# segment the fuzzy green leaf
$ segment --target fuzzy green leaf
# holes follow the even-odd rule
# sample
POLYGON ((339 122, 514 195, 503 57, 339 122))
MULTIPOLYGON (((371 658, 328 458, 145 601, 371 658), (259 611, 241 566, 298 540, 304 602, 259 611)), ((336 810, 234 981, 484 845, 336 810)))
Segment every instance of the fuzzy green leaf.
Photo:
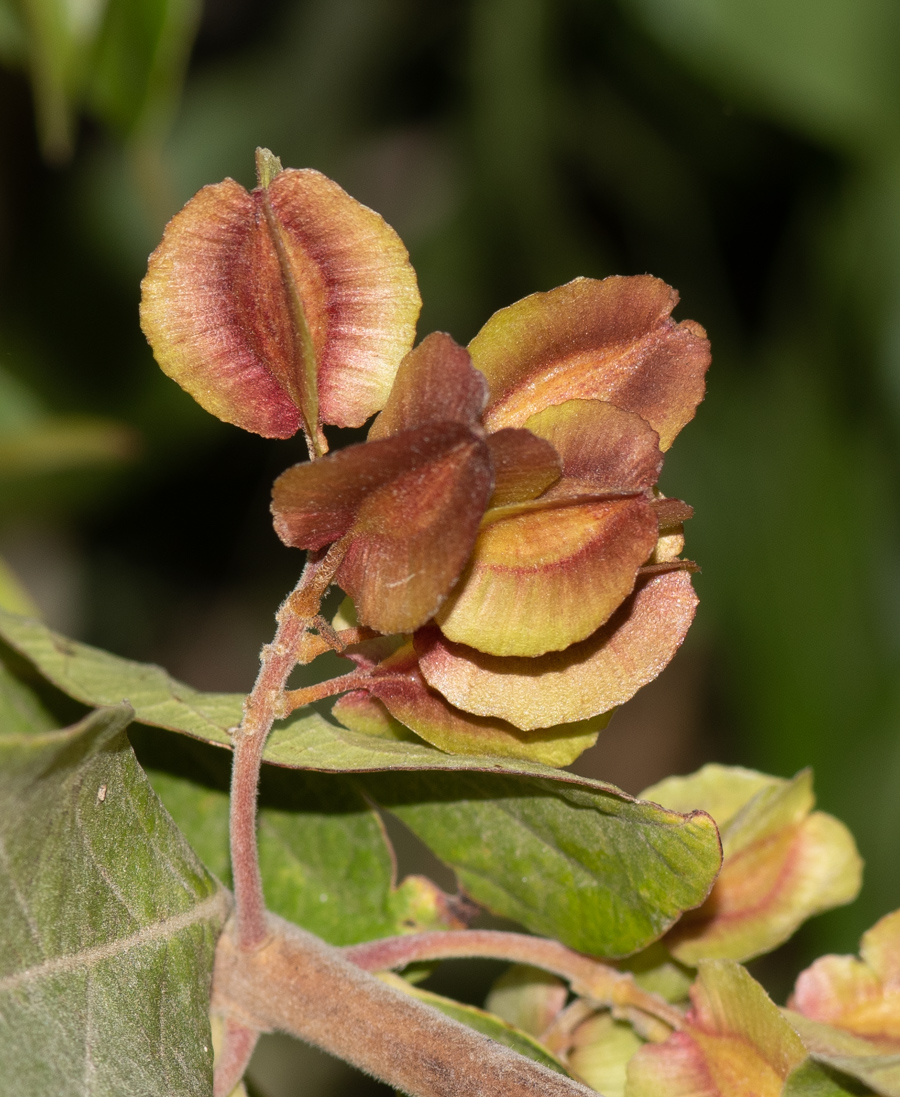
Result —
MULTIPOLYGON (((350 779, 337 775, 299 774, 269 769, 262 776, 258 837, 261 868, 268 909, 339 946, 415 930, 444 928, 455 923, 445 917, 444 893, 422 878, 408 878, 395 887, 393 856, 377 814, 350 779)), ((166 736, 164 741, 138 732, 135 746, 156 791, 207 868, 225 882, 230 883, 228 820, 229 755, 201 745, 166 736)))
POLYGON ((160 667, 124 659, 69 639, 49 629, 39 621, 0 611, 0 633, 7 642, 29 660, 45 678, 71 697, 90 706, 111 706, 127 700, 139 721, 181 731, 194 737, 225 745, 230 743, 227 729, 240 721, 242 696, 237 694, 202 693, 175 681, 160 667))
MULTIPOLYGON (((634 799, 612 787, 536 763, 500 764, 496 758, 445 754, 425 744, 378 738, 336 727, 314 712, 288 721, 273 731, 264 758, 285 767, 327 771, 440 770, 443 774, 357 778, 366 793, 398 814, 443 860, 455 868, 471 896, 491 909, 519 921, 535 931, 560 937, 573 947, 608 956, 626 956, 659 937, 683 911, 703 902, 721 865, 718 832, 706 814, 685 815, 634 799)), ((126 698, 136 710, 136 719, 221 745, 230 741, 226 729, 240 718, 239 696, 201 693, 174 681, 161 668, 133 663, 58 636, 39 623, 0 613, 0 633, 58 687, 85 703, 106 704, 126 698)))
POLYGON ((844 1029, 807 1018, 791 1010, 783 1010, 784 1014, 793 1028, 797 1031, 814 1059, 825 1065, 862 1081, 883 1097, 900 1097, 900 1053, 886 1052, 884 1046, 875 1041, 854 1034, 844 1029))
POLYGON ((15 1080, 16 1097, 57 1097, 163 1093, 177 1097, 208 1094, 211 1085, 212 1049, 208 1017, 209 986, 216 936, 227 912, 227 897, 200 864, 151 789, 124 735, 132 713, 125 705, 93 714, 65 731, 0 735, 0 1058, 0 1079, 15 1080))
POLYGON ((489 1012, 413 986, 401 977, 390 973, 382 973, 379 978, 438 1010, 442 1013, 556 1072, 569 1076, 569 1073, 561 1061, 531 1035, 489 1012))
POLYGON ((787 1079, 781 1097, 854 1097, 871 1093, 872 1091, 854 1079, 825 1067, 811 1060, 807 1060, 793 1071, 787 1079))
POLYGON ((44 706, 36 694, 22 678, 15 673, 15 664, 21 661, 7 650, 0 649, 0 735, 25 734, 52 730, 58 726, 52 715, 44 706))
POLYGON ((359 780, 378 803, 395 814, 457 873, 468 894, 494 912, 516 920, 534 932, 558 938, 574 949, 607 957, 627 956, 659 937, 684 910, 700 904, 707 895, 721 864, 717 833, 709 815, 685 816, 627 798, 600 785, 579 788, 541 778, 456 773, 371 775, 359 780))
MULTIPOLYGON (((179 682, 158 666, 128 660, 62 636, 38 621, 0 610, 0 637, 33 664, 42 676, 72 698, 94 707, 120 703, 124 698, 135 709, 135 721, 177 732, 208 743, 230 747, 229 729, 241 722, 242 694, 204 693, 179 682)), ((264 761, 283 767, 328 772, 360 772, 384 770, 468 770, 545 777, 584 787, 616 793, 614 788, 542 764, 524 761, 502 762, 495 757, 474 755, 449 755, 412 736, 409 740, 393 739, 350 730, 331 722, 314 710, 302 710, 274 727, 266 746, 264 761)))

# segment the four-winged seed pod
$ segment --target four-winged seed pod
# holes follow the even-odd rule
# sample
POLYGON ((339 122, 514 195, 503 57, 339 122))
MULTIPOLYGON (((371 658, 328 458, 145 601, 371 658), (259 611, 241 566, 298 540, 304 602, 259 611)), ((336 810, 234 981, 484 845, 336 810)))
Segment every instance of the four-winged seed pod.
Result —
POLYGON ((610 713, 665 668, 684 638, 696 606, 680 529, 691 508, 655 490, 664 453, 701 401, 710 352, 702 327, 670 319, 678 294, 652 276, 580 279, 495 313, 466 350, 445 334, 431 334, 412 350, 419 301, 414 273, 399 237, 378 217, 316 171, 282 170, 271 153, 258 153, 259 186, 250 194, 232 180, 204 189, 174 218, 152 259, 143 287, 142 326, 163 369, 219 418, 272 438, 305 430, 312 459, 279 476, 272 495, 276 530, 285 543, 315 553, 325 574, 351 596, 358 625, 398 640, 359 643, 345 652, 359 667, 334 715, 354 731, 420 736, 444 750, 527 757, 558 765, 569 763, 594 740, 610 713), (322 424, 360 425, 379 410, 365 442, 328 455, 322 424))

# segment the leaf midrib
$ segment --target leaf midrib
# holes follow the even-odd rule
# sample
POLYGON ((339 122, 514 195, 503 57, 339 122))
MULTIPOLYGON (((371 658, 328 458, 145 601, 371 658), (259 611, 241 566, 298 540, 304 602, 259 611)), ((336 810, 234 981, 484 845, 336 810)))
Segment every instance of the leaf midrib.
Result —
POLYGON ((231 902, 229 893, 223 889, 219 890, 189 910, 154 923, 126 937, 51 959, 0 979, 0 994, 5 993, 53 976, 78 973, 100 963, 151 943, 170 940, 185 929, 205 921, 224 920, 230 910, 231 902))

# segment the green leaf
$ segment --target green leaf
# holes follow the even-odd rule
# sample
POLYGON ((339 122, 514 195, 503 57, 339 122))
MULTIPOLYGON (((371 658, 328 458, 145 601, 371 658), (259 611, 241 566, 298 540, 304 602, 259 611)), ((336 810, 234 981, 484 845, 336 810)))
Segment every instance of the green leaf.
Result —
MULTIPOLYGON (((241 722, 243 694, 203 693, 175 680, 162 668, 125 659, 62 636, 38 621, 0 610, 0 636, 25 657, 50 682, 71 697, 91 706, 113 705, 126 699, 135 711, 136 721, 181 733, 205 742, 230 747, 229 729, 241 722)), ((508 765, 491 756, 449 755, 419 740, 405 741, 352 731, 331 722, 315 711, 305 710, 274 726, 265 750, 264 760, 282 767, 333 772, 392 770, 470 770, 541 776, 585 787, 617 792, 614 788, 545 765, 520 760, 508 765)))
POLYGON ((73 698, 91 706, 116 705, 127 699, 139 721, 184 732, 196 738, 225 745, 231 743, 226 729, 240 722, 242 696, 235 694, 201 693, 175 681, 160 667, 126 660, 61 636, 38 621, 0 611, 0 632, 10 645, 31 661, 44 677, 73 698))
POLYGON ((558 1073, 570 1076, 564 1064, 533 1037, 491 1013, 413 986, 401 977, 389 972, 378 975, 381 980, 434 1007, 442 1013, 558 1073))
POLYGON ((15 671, 16 657, 0 646, 0 736, 48 731, 55 729, 58 723, 29 686, 15 671))
POLYGON ((630 1026, 613 1018, 609 1012, 599 1012, 575 1029, 573 1046, 567 1057, 571 1067, 586 1083, 606 1097, 623 1097, 625 1092, 627 1064, 644 1043, 630 1026))
POLYGON ((558 938, 574 949, 607 957, 625 957, 657 939, 684 910, 703 902, 720 868, 720 855, 715 827, 708 815, 685 816, 628 798, 602 786, 574 787, 559 780, 492 774, 375 774, 358 779, 375 801, 396 815, 457 873, 468 894, 491 910, 521 923, 534 932, 558 938))
POLYGON ((14 1080, 17 1097, 62 1097, 132 1093, 206 1096, 211 1087, 212 1049, 208 1017, 209 987, 216 936, 227 912, 227 897, 198 861, 159 802, 134 757, 125 734, 132 712, 126 706, 96 712, 66 731, 0 737, 0 981, 0 1078, 14 1080))
POLYGON ((807 1060, 793 1071, 785 1082, 781 1097, 842 1097, 868 1094, 872 1091, 854 1079, 841 1074, 811 1060, 807 1060))
MULTIPOLYGON (((327 771, 442 770, 442 776, 357 778, 364 791, 394 812, 453 868, 476 900, 536 931, 559 937, 574 947, 608 956, 625 956, 658 938, 684 910, 703 902, 721 865, 718 832, 706 814, 685 815, 637 801, 613 787, 532 762, 506 767, 493 758, 445 754, 425 744, 375 738, 334 726, 316 712, 294 718, 273 730, 264 758, 285 767, 327 771), (463 773, 483 770, 483 777, 463 773)), ((172 680, 161 668, 130 662, 56 635, 41 624, 0 612, 0 633, 60 689, 88 704, 111 704, 127 698, 139 720, 223 745, 230 742, 226 729, 240 719, 240 696, 201 693, 172 680)))
MULTIPOLYGON (((0 636, 30 661, 45 678, 73 698, 92 706, 116 705, 125 699, 134 708, 136 721, 178 732, 206 742, 231 747, 229 730, 242 720, 242 694, 203 693, 175 680, 161 667, 128 660, 64 637, 35 620, 0 611, 0 636)), ((264 755, 266 761, 284 767, 338 772, 389 769, 469 769, 512 772, 556 777, 582 784, 584 780, 539 763, 519 762, 507 766, 492 757, 447 754, 421 741, 394 740, 343 728, 314 711, 298 712, 273 728, 264 755)))
MULTIPOLYGON (((267 904, 273 912, 340 946, 414 930, 441 928, 459 924, 446 916, 445 896, 434 885, 420 877, 409 877, 396 887, 393 854, 378 816, 350 779, 337 775, 301 774, 269 769, 264 773, 261 788, 258 838, 260 861, 267 904)), ((135 736, 138 756, 146 767, 153 787, 208 870, 230 885, 228 819, 229 755, 169 736, 162 742, 145 734, 135 736), (178 762, 181 772, 171 772, 178 762)))
POLYGON ((791 1010, 782 1010, 791 1025, 798 1033, 814 1059, 823 1064, 863 1082, 884 1097, 900 1097, 900 1053, 886 1053, 883 1046, 878 1043, 834 1026, 805 1017, 791 1010))
POLYGON ((128 137, 142 130, 163 130, 175 106, 200 12, 199 0, 109 0, 87 91, 87 99, 94 113, 119 134, 128 137))
POLYGON ((568 988, 563 980, 540 969, 521 964, 513 964, 495 981, 485 1002, 485 1008, 507 1022, 534 1036, 540 1036, 565 1006, 568 996, 568 988))

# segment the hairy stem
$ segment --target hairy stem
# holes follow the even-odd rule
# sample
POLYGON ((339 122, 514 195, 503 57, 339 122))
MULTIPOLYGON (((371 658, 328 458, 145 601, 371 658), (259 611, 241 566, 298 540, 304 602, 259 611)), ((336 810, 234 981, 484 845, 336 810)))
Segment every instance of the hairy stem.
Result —
POLYGON ((256 839, 256 812, 259 775, 266 738, 274 720, 280 715, 278 705, 285 682, 295 663, 306 624, 289 610, 281 616, 274 641, 264 649, 259 677, 245 707, 245 718, 235 734, 230 804, 231 857, 236 910, 238 940, 242 948, 256 948, 266 938, 265 910, 256 839))
POLYGON ((300 689, 287 691, 283 694, 285 711, 292 712, 319 700, 344 692, 365 687, 371 680, 371 674, 355 671, 300 689))
POLYGON ((255 684, 244 704, 244 718, 232 737, 234 750, 230 804, 230 834, 237 940, 242 949, 255 949, 263 942, 267 934, 265 906, 258 857, 256 833, 256 816, 259 776, 265 742, 274 721, 286 715, 284 687, 294 666, 311 658, 305 649, 308 629, 316 620, 321 599, 343 555, 334 546, 326 555, 312 554, 297 585, 278 611, 276 633, 272 643, 262 649, 260 670, 255 684))
POLYGON ((346 648, 380 636, 375 630, 361 626, 357 626, 334 632, 333 637, 321 635, 308 637, 307 644, 307 653, 310 661, 319 655, 331 650, 342 652, 346 648))
POLYGON ((284 1031, 319 1047, 414 1097, 596 1097, 594 1091, 514 1052, 451 1019, 348 962, 340 950, 269 914, 265 944, 251 953, 239 947, 228 930, 221 936, 217 949, 213 981, 213 1008, 250 1029, 284 1031))
POLYGON ((258 1030, 250 1028, 230 1018, 226 1018, 224 1030, 222 1047, 216 1058, 214 1070, 213 1089, 213 1097, 228 1097, 241 1080, 250 1061, 260 1034, 258 1030))
POLYGON ((485 930, 436 931, 384 939, 346 948, 344 954, 348 960, 371 972, 401 968, 412 962, 456 958, 484 957, 531 965, 560 976, 568 981, 574 993, 600 1005, 618 1008, 636 1008, 679 1030, 684 1024, 684 1016, 658 996, 643 990, 636 984, 632 976, 570 949, 556 941, 522 934, 485 930))

